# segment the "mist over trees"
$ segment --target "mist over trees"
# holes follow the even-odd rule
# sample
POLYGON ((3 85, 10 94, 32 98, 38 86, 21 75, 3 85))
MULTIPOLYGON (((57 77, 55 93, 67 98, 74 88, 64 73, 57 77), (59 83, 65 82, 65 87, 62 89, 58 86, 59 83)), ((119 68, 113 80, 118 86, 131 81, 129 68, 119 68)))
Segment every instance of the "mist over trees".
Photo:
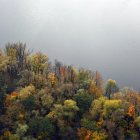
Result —
POLYGON ((20 43, 8 43, 3 50, 0 51, 0 140, 73 140, 140 140, 140 96, 138 92, 128 87, 127 88, 119 89, 116 81, 111 79, 106 82, 103 81, 101 74, 97 71, 92 71, 82 68, 78 68, 66 65, 56 60, 54 64, 49 61, 48 55, 40 52, 32 53, 27 49, 26 44, 20 43))

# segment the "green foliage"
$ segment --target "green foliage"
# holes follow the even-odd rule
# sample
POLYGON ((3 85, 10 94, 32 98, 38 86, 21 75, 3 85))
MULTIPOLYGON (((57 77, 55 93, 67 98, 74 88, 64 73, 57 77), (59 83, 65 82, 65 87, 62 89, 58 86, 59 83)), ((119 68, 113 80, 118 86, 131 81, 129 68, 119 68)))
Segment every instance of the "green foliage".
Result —
POLYGON ((76 112, 80 110, 79 109, 76 102, 73 100, 66 100, 65 99, 63 108, 64 110, 64 116, 70 119, 73 119, 74 118, 76 113, 78 113, 76 112))
POLYGON ((82 69, 79 70, 78 76, 78 80, 80 88, 88 89, 88 88, 90 81, 91 79, 92 81, 94 77, 92 72, 88 70, 86 70, 82 68, 82 69))
POLYGON ((0 113, 1 115, 4 111, 4 102, 6 95, 6 86, 2 86, 2 85, 1 83, 0 90, 0 113))
POLYGON ((31 95, 25 99, 21 102, 23 106, 24 106, 26 110, 30 111, 34 109, 35 105, 35 97, 31 95))
POLYGON ((16 135, 11 135, 9 138, 9 140, 20 140, 20 137, 19 136, 15 134, 16 135))
POLYGON ((74 97, 77 103, 77 107, 78 106, 80 110, 79 110, 81 114, 82 114, 87 111, 88 111, 91 105, 93 97, 90 95, 86 93, 82 90, 79 90, 77 94, 76 93, 74 97))
POLYGON ((47 116, 52 119, 58 119, 62 118, 63 114, 63 106, 60 104, 55 104, 53 109, 52 110, 47 116))
POLYGON ((135 124, 139 129, 140 127, 140 116, 138 116, 135 120, 135 124))
POLYGON ((98 129, 98 127, 95 121, 93 121, 87 118, 83 118, 81 121, 81 126, 87 129, 87 130, 91 130, 94 131, 98 129))
POLYGON ((54 99, 49 93, 45 93, 47 92, 43 89, 38 93, 38 100, 40 97, 40 99, 42 106, 42 107, 49 108, 52 106, 54 99))
POLYGON ((51 122, 47 117, 43 118, 35 118, 31 120, 30 120, 29 124, 29 128, 28 133, 36 138, 47 139, 48 137, 48 139, 52 137, 54 133, 54 127, 51 122))
POLYGON ((18 129, 17 127, 16 133, 18 136, 23 137, 26 133, 29 128, 27 124, 18 124, 18 129))
POLYGON ((134 140, 132 139, 137 140, 139 139, 138 135, 135 131, 131 130, 127 130, 125 134, 125 139, 129 139, 132 140, 130 139, 134 140))
POLYGON ((19 74, 21 74, 21 78, 18 83, 20 86, 27 86, 34 83, 34 73, 32 71, 26 70, 24 71, 23 71, 19 74))

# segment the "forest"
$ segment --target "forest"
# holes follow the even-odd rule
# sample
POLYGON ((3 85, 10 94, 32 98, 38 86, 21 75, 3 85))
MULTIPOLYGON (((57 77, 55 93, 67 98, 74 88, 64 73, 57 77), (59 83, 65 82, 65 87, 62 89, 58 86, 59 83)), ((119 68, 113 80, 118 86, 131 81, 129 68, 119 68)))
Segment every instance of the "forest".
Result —
POLYGON ((55 59, 55 62, 50 62, 48 55, 40 52, 33 52, 26 48, 26 44, 18 42, 19 43, 7 43, 4 48, 0 50, 0 140, 140 140, 140 96, 139 92, 131 88, 127 87, 120 89, 116 81, 112 79, 104 81, 101 75, 98 71, 93 71, 82 68, 77 68, 73 66, 64 64, 55 59))

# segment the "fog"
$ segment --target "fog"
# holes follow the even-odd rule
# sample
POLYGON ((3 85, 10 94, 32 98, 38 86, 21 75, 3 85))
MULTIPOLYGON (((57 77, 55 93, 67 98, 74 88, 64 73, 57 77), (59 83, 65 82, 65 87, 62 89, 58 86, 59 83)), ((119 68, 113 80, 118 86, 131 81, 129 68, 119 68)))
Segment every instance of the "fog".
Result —
POLYGON ((29 49, 33 49, 36 51, 41 51, 48 54, 51 61, 52 60, 57 59, 67 64, 71 64, 80 67, 84 67, 93 70, 98 70, 103 76, 104 80, 110 78, 115 79, 118 83, 120 87, 125 86, 135 87, 133 88, 140 90, 140 62, 139 64, 140 56, 140 0, 35 0, 0 0, 0 48, 3 48, 7 42, 21 42, 26 43, 29 49))

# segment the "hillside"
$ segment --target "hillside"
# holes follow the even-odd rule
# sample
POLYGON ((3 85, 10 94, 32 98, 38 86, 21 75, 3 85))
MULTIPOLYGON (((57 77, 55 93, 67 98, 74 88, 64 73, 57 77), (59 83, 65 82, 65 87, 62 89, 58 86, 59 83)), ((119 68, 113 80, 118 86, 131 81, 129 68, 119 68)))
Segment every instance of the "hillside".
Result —
POLYGON ((140 96, 138 92, 128 87, 127 88, 119 89, 116 81, 111 79, 104 82, 101 75, 98 71, 92 71, 82 68, 77 68, 63 64, 56 60, 54 64, 49 61, 48 55, 40 52, 32 53, 27 49, 25 44, 21 43, 8 43, 3 50, 0 51, 0 140, 73 140, 140 140, 140 96))

